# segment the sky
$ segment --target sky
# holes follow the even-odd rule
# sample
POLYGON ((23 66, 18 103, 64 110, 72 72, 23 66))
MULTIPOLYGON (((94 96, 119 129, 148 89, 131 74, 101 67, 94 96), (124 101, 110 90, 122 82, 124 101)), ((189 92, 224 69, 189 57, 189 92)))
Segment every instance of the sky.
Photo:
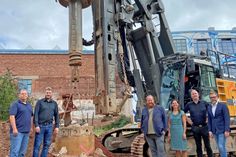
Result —
MULTIPOLYGON (((34 49, 52 49, 59 46, 62 49, 68 49, 68 8, 62 7, 59 3, 54 0, 1 0, 0 11, 0 49, 24 49, 30 47, 34 49)), ((170 27, 171 31, 198 30, 206 30, 210 27, 215 27, 216 30, 230 30, 234 27, 236 27, 236 8, 235 10, 236 0, 163 0, 165 8, 165 14, 170 27)), ((89 41, 91 38, 93 29, 92 22, 92 13, 90 8, 83 9, 83 37, 89 41)), ((85 47, 85 49, 91 49, 94 47, 85 47)))

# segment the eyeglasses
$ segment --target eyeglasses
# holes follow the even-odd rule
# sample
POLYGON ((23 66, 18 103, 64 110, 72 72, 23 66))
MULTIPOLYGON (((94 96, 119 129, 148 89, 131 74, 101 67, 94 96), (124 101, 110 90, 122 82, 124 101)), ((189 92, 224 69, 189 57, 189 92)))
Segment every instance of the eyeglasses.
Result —
POLYGON ((216 96, 212 96, 212 97, 209 98, 211 99, 216 98, 216 96))

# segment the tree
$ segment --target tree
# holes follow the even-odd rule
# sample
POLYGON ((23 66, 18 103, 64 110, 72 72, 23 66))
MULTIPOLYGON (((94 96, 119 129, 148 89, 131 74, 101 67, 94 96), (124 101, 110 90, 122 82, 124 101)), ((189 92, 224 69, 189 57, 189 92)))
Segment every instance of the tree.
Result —
POLYGON ((16 81, 13 76, 11 72, 8 70, 1 76, 0 77, 0 120, 4 120, 4 121, 8 119, 9 115, 9 108, 12 102, 17 99, 17 86, 16 81))

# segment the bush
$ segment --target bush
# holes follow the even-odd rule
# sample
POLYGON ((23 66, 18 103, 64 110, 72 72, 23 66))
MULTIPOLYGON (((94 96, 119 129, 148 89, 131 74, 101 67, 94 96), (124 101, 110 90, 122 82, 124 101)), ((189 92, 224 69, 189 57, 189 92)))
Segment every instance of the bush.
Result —
POLYGON ((11 72, 8 69, 7 72, 1 76, 0 77, 0 120, 2 120, 4 121, 8 119, 9 115, 9 108, 12 102, 17 99, 17 86, 16 81, 13 76, 11 72))

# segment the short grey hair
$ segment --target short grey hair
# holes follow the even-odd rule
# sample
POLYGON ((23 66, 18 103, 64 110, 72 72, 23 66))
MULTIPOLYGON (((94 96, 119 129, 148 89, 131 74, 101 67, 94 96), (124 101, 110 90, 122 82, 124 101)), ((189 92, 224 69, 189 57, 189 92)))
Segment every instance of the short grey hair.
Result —
POLYGON ((26 91, 27 93, 28 95, 28 93, 27 89, 23 89, 25 88, 18 90, 18 94, 19 94, 23 91, 26 91))

